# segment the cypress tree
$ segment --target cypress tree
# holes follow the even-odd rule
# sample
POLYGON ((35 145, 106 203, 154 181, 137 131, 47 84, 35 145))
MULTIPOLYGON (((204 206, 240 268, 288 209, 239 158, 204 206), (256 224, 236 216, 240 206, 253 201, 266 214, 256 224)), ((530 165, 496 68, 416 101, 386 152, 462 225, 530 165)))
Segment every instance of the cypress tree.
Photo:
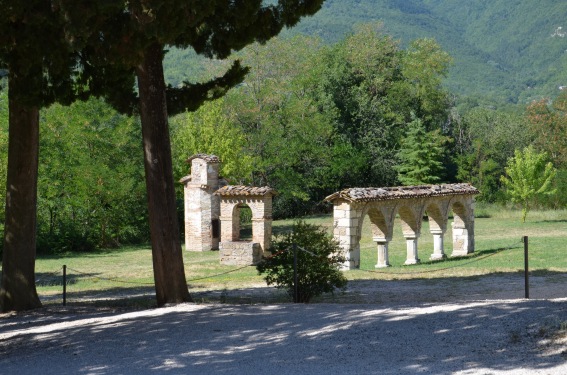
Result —
POLYGON ((169 87, 165 84, 162 61, 167 46, 192 47, 197 53, 210 57, 223 58, 253 42, 264 42, 276 35, 285 27, 291 27, 303 16, 314 14, 321 6, 324 0, 279 0, 276 4, 264 5, 262 0, 195 0, 191 1, 181 0, 135 0, 122 3, 123 8, 119 9, 103 0, 99 0, 99 9, 106 10, 104 25, 98 24, 99 18, 93 18, 91 23, 84 21, 89 18, 81 5, 72 0, 60 0, 62 10, 76 35, 84 35, 86 42, 81 51, 81 60, 84 67, 81 81, 97 89, 116 108, 125 112, 138 111, 141 119, 146 178, 155 285, 158 306, 190 300, 184 272, 176 208, 168 122, 168 116, 187 110, 195 110, 205 101, 220 97, 229 89, 242 81, 247 69, 237 62, 222 76, 205 83, 196 84, 187 82, 180 88, 169 87), (115 72, 122 79, 124 70, 137 78, 138 96, 131 91, 109 90, 107 84, 113 85, 115 72), (95 83, 94 75, 104 76, 95 83))
POLYGON ((0 68, 8 79, 9 125, 7 182, 4 238, 2 264, 2 278, 0 288, 0 311, 33 309, 41 306, 35 286, 36 216, 38 159, 39 147, 39 109, 56 101, 70 103, 77 93, 72 75, 75 64, 74 56, 67 47, 66 39, 61 27, 61 20, 54 15, 50 1, 34 0, 25 1, 5 0, 0 3, 0 68))

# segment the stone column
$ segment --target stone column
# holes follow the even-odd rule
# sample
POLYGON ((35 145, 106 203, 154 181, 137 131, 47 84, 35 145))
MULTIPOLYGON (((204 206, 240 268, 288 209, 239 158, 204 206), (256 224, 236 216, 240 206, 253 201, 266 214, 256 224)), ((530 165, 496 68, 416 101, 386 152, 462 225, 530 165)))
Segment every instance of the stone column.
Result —
POLYGON ((462 204, 462 212, 456 212, 455 207, 453 209, 455 215, 452 225, 453 249, 452 256, 463 256, 474 252, 474 200, 472 197, 465 200, 462 204))
POLYGON ((446 256, 444 252, 444 233, 441 231, 436 231, 432 230, 431 233, 433 236, 433 241, 434 249, 433 253, 430 257, 430 260, 440 260, 446 258, 446 256))
POLYGON ((418 236, 411 237, 407 236, 404 236, 406 240, 407 248, 407 255, 406 260, 404 264, 406 265, 410 265, 419 263, 420 259, 418 257, 418 236))
POLYGON ((377 243, 377 263, 374 268, 384 268, 389 267, 391 266, 389 262, 388 248, 389 240, 388 240, 384 238, 376 238, 376 237, 372 239, 377 243))
POLYGON ((272 222, 271 218, 253 218, 252 221, 253 231, 253 235, 252 242, 257 243, 260 245, 262 252, 266 252, 270 246, 271 242, 272 230, 272 222))
POLYGON ((357 205, 342 201, 336 201, 334 207, 334 236, 342 250, 342 254, 346 259, 345 263, 342 265, 341 269, 345 270, 352 269, 360 268, 360 258, 359 229, 358 227, 361 219, 361 209, 357 205))

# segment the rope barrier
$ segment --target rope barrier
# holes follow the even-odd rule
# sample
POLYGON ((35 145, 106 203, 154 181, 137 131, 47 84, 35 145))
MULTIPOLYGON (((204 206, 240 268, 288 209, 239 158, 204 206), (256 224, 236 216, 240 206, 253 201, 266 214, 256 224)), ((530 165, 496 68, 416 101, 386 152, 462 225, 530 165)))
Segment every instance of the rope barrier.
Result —
MULTIPOLYGON (((438 272, 471 264, 488 258, 515 247, 520 242, 516 242, 491 254, 480 256, 467 262, 451 266, 430 270, 403 272, 382 271, 363 269, 358 269, 361 271, 373 273, 399 275, 403 275, 420 274, 438 272)), ((153 286, 155 283, 147 283, 121 280, 117 278, 97 276, 93 276, 87 273, 68 267, 68 270, 80 275, 88 276, 88 278, 127 284, 153 286)), ((249 267, 253 267, 255 265, 246 265, 236 269, 216 274, 187 280, 188 283, 217 277, 236 272, 249 267)), ((302 247, 297 246, 298 249, 314 257, 321 257, 316 254, 302 247)), ((48 273, 44 276, 46 277, 59 275, 63 269, 61 268, 56 271, 48 273)), ((290 251, 290 249, 286 249, 270 255, 267 259, 275 257, 285 252, 290 251)), ((39 283, 44 279, 40 279, 35 281, 39 283)))
POLYGON ((232 273, 243 269, 248 267, 252 267, 255 265, 245 265, 245 266, 232 270, 224 272, 219 274, 208 276, 192 279, 191 279, 186 282, 192 282, 207 279, 216 277, 232 273))
POLYGON ((72 268, 67 267, 67 269, 81 275, 90 276, 87 278, 94 279, 116 282, 119 283, 128 284, 141 285, 152 286, 155 284, 153 283, 147 283, 128 281, 120 280, 117 278, 108 278, 97 276, 92 276, 86 273, 77 270, 72 268))

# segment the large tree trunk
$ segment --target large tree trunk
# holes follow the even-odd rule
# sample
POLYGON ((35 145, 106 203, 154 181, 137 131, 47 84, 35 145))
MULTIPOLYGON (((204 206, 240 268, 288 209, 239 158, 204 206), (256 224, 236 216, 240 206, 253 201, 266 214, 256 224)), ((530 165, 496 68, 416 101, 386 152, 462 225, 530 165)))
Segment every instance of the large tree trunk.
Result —
POLYGON ((144 60, 136 69, 140 99, 140 111, 145 161, 145 169, 154 273, 157 302, 158 306, 162 306, 167 303, 178 303, 191 301, 186 282, 176 208, 176 202, 172 166, 164 76, 162 63, 163 53, 162 46, 155 44, 146 49, 144 60))
POLYGON ((41 303, 37 294, 35 283, 36 227, 38 162, 39 142, 39 107, 26 107, 13 98, 10 94, 16 91, 17 79, 11 74, 9 80, 9 137, 7 183, 3 256, 2 261, 2 277, 0 289, 0 311, 21 311, 41 307, 41 303))

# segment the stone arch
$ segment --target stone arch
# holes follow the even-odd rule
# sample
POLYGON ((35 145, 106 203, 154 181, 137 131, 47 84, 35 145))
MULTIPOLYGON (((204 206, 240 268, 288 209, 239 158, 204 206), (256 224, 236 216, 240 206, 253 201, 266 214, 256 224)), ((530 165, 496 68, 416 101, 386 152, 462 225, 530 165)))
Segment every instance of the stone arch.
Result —
POLYGON ((450 205, 450 200, 441 198, 442 199, 434 199, 428 202, 425 209, 427 213, 430 227, 430 232, 433 237, 433 252, 429 260, 438 260, 446 258, 444 250, 444 237, 447 227, 450 205))
POLYGON ((430 259, 440 259, 445 257, 443 246, 443 237, 447 227, 449 207, 453 207, 455 214, 453 229, 454 256, 464 255, 474 251, 474 196, 480 192, 470 184, 445 184, 402 187, 378 188, 354 188, 341 191, 330 196, 325 199, 334 203, 334 236, 338 241, 347 260, 343 268, 358 268, 360 264, 360 240, 362 236, 362 226, 365 216, 369 216, 374 240, 378 247, 378 262, 375 267, 388 267, 388 243, 392 239, 393 219, 398 212, 402 223, 402 231, 407 243, 407 255, 405 264, 414 264, 419 262, 417 244, 420 235, 423 215, 427 211, 431 221, 430 231, 434 238, 434 251, 430 259))
MULTIPOLYGON (((374 268, 382 268, 390 266, 389 260, 388 247, 389 243, 392 239, 393 235, 394 222, 398 209, 397 205, 382 205, 374 203, 367 203, 363 212, 362 218, 359 224, 360 231, 361 233, 364 220, 368 215, 370 222, 370 224, 373 240, 377 245, 377 263, 374 268)), ((359 242, 362 235, 358 235, 359 242)))
POLYGON ((415 264, 420 262, 418 255, 418 240, 421 234, 421 229, 422 221, 425 210, 425 202, 422 200, 408 199, 410 200, 403 200, 399 210, 399 214, 402 224, 402 229, 403 235, 406 240, 406 258, 405 265, 415 264))
POLYGON ((221 264, 256 264, 270 245, 272 233, 272 197, 277 193, 269 187, 260 188, 243 186, 225 186, 214 193, 220 197, 221 240, 220 244, 221 256, 221 264), (247 205, 252 211, 252 241, 243 241, 240 237, 240 208, 247 205))

